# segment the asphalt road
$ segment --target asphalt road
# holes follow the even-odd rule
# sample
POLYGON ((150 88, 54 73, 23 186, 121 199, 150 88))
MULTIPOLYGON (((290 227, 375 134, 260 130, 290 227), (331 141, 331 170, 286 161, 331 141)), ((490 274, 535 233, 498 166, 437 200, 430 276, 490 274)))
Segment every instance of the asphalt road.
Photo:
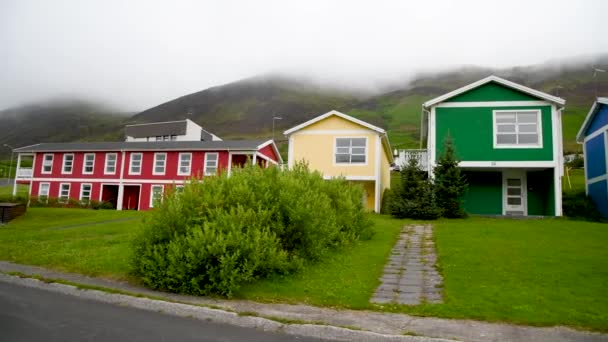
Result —
POLYGON ((0 342, 19 341, 113 341, 232 341, 320 341, 315 339, 266 332, 245 328, 185 318, 149 311, 91 301, 67 295, 0 282, 0 342))

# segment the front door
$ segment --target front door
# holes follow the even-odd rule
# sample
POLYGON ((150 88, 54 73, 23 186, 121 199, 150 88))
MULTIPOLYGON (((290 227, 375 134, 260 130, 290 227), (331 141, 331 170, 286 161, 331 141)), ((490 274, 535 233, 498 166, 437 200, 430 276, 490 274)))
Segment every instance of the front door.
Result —
POLYGON ((503 172, 503 199, 504 207, 503 214, 508 215, 523 216, 527 215, 526 194, 527 187, 526 184, 526 173, 522 170, 511 170, 503 172))

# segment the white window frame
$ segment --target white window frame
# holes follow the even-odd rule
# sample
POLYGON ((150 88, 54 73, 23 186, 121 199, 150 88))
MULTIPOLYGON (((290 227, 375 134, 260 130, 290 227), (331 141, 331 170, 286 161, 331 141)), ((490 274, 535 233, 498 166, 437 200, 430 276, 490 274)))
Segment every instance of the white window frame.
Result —
POLYGON ((87 200, 88 201, 90 202, 92 197, 92 184, 90 183, 81 183, 80 190, 79 199, 82 203, 83 199, 84 189, 85 186, 89 186, 89 194, 87 200))
MULTIPOLYGON (((512 109, 510 110, 493 110, 493 145, 494 149, 543 149, 542 118, 542 111, 539 109, 512 109), (533 113, 537 115, 537 128, 538 142, 535 144, 498 144, 497 141, 498 132, 497 121, 497 114, 507 114, 515 114, 517 119, 517 113, 533 113)), ((515 132, 513 132, 518 140, 519 130, 519 126, 517 122, 513 125, 515 125, 515 132)))
POLYGON ((66 203, 70 200, 71 183, 60 183, 59 188, 58 201, 61 203, 66 203), (64 201, 62 196, 63 186, 66 185, 67 185, 67 196, 64 201))
POLYGON ((178 157, 177 170, 177 175, 184 176, 189 176, 191 173, 192 157, 192 153, 188 152, 183 152, 185 153, 179 153, 178 157), (182 156, 188 156, 188 167, 187 165, 188 170, 187 172, 183 172, 181 171, 182 163, 182 156))
POLYGON ((52 173, 54 158, 54 154, 43 154, 43 158, 41 172, 43 174, 50 174, 52 173), (50 156, 51 158, 48 164, 50 164, 51 165, 47 165, 47 156, 50 156), (47 166, 51 166, 50 167, 49 171, 45 171, 45 167, 47 166))
POLYGON ((50 183, 46 182, 41 182, 43 183, 39 183, 38 196, 39 199, 44 196, 47 201, 48 201, 49 196, 50 192, 50 183), (42 193, 42 189, 43 185, 47 185, 46 194, 44 194, 42 193))
POLYGON ((104 174, 108 175, 115 174, 116 174, 117 166, 118 162, 117 164, 118 157, 117 153, 106 153, 105 157, 104 170, 104 174), (109 164, 109 158, 110 156, 114 156, 114 162, 113 166, 114 170, 113 172, 109 172, 108 170, 109 164))
POLYGON ((141 175, 141 172, 143 164, 143 154, 141 153, 130 153, 129 158, 129 175, 141 175), (139 171, 137 172, 133 172, 133 166, 134 156, 139 156, 139 171))
POLYGON ((85 175, 91 175, 94 173, 95 169, 94 170, 95 164, 95 153, 86 153, 83 155, 83 159, 82 174, 85 175), (93 156, 92 163, 90 166, 91 167, 91 171, 89 172, 86 171, 87 165, 87 156, 93 156))
MULTIPOLYGON (((368 137, 356 136, 338 136, 334 138, 334 148, 332 157, 334 166, 364 166, 368 165, 369 155, 368 156, 369 146, 369 141, 368 137), (365 162, 363 163, 341 162, 337 162, 336 159, 338 144, 337 143, 338 139, 365 139, 365 162)), ((352 157, 352 144, 351 142, 350 150, 350 154, 352 157)))
POLYGON ((65 153, 67 154, 63 154, 62 166, 62 170, 61 173, 64 174, 72 174, 73 170, 74 162, 74 154, 72 153, 65 153), (66 171, 66 158, 67 156, 71 156, 71 157, 70 170, 68 171, 66 171))
POLYGON ((156 152, 158 153, 154 153, 154 160, 152 172, 153 175, 165 175, 166 171, 167 161, 167 153, 163 152, 156 152), (160 172, 156 171, 157 163, 159 160, 156 158, 161 155, 165 156, 164 157, 163 163, 162 168, 163 166, 162 172, 160 172))
POLYGON ((219 153, 217 152, 207 152, 209 153, 205 153, 204 160, 203 175, 206 176, 216 176, 219 168, 219 153), (215 165, 215 171, 212 173, 207 171, 208 167, 208 156, 210 155, 214 155, 216 156, 215 165))
POLYGON ((150 203, 149 207, 152 208, 154 207, 154 188, 159 187, 161 188, 160 195, 160 199, 162 202, 162 197, 164 193, 164 185, 160 185, 156 184, 155 185, 151 185, 150 190, 150 203))

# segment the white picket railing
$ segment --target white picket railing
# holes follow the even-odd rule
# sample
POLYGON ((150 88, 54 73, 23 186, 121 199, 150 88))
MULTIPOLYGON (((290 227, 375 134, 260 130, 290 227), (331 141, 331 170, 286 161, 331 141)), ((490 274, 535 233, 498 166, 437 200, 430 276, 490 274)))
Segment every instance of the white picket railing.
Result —
POLYGON ((32 176, 32 168, 18 168, 16 174, 16 178, 31 178, 32 176))
POLYGON ((428 153, 426 149, 412 149, 410 150, 398 150, 398 154, 394 159, 395 165, 400 168, 408 164, 411 159, 416 159, 421 170, 427 172, 429 171, 428 164, 428 153))

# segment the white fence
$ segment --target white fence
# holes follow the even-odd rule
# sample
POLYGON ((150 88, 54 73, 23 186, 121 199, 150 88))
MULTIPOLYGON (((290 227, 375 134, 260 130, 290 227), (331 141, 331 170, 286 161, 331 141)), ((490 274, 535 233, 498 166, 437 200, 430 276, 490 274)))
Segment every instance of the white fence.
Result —
POLYGON ((426 149, 414 149, 410 150, 398 150, 398 153, 394 160, 396 166, 400 168, 408 164, 411 159, 416 159, 422 171, 429 171, 428 166, 428 153, 426 149))
POLYGON ((32 176, 32 168, 18 168, 16 174, 16 178, 31 178, 32 176))

